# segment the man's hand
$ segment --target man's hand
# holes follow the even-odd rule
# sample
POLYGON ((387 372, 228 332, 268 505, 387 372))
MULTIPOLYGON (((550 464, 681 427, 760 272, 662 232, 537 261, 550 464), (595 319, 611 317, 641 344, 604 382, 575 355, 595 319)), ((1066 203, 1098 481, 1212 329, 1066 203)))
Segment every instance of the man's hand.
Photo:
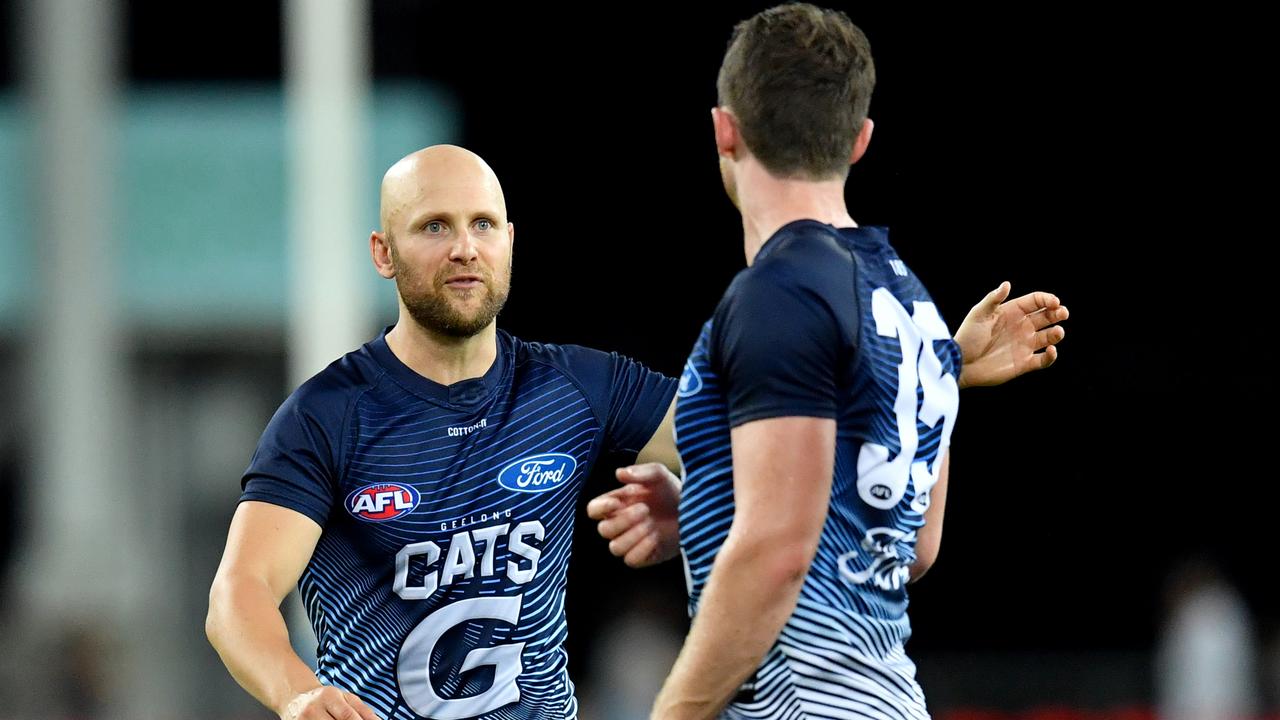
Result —
POLYGON ((1049 367, 1058 358, 1056 345, 1065 335, 1065 329, 1054 324, 1068 319, 1068 310, 1055 295, 1045 292, 1034 292, 1006 302, 1012 286, 1006 280, 971 309, 954 336, 963 354, 963 365, 958 383, 959 387, 999 385, 1028 372, 1049 367))
POLYGON ((379 720, 376 714, 355 695, 331 686, 317 688, 300 694, 290 701, 280 716, 281 720, 379 720))
POLYGON ((665 466, 657 462, 620 468, 615 473, 623 486, 592 499, 587 506, 588 516, 598 521, 598 530, 603 538, 610 540, 609 547, 612 554, 623 559, 628 566, 636 568, 657 564, 675 556, 679 550, 678 507, 681 489, 680 480, 665 466))

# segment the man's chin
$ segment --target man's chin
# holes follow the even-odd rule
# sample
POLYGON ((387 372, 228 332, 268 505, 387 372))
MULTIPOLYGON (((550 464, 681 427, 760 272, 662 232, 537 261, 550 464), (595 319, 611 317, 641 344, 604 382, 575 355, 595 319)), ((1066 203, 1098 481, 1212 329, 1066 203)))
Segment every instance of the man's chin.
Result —
POLYGON ((443 335, 456 338, 467 338, 475 336, 484 330, 492 321, 481 324, 474 318, 463 318, 453 317, 442 323, 435 324, 432 329, 443 335))
POLYGON ((451 303, 451 312, 448 321, 450 333, 456 337, 466 337, 478 334, 492 324, 496 316, 486 304, 478 300, 473 303, 467 303, 465 307, 451 303))

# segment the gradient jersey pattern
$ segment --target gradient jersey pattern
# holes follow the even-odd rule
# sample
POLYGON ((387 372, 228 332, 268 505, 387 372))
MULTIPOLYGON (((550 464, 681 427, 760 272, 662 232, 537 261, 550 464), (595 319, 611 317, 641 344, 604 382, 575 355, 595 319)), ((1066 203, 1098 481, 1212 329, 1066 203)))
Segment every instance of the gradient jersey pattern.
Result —
POLYGON ((687 472, 680 509, 681 544, 687 566, 691 615, 695 613, 718 551, 727 536, 734 514, 730 429, 754 420, 790 416, 832 418, 838 425, 829 512, 797 608, 756 674, 725 712, 729 718, 927 718, 924 700, 903 647, 910 635, 906 584, 917 538, 958 408, 959 350, 923 285, 896 255, 883 228, 835 228, 810 220, 785 225, 765 243, 752 265, 736 277, 698 339, 680 380, 676 418, 677 443, 687 472))
POLYGON ((582 482, 601 453, 635 453, 653 436, 675 392, 675 382, 620 356, 577 347, 526 343, 499 331, 497 360, 483 377, 445 386, 427 380, 398 361, 382 336, 338 360, 293 393, 272 418, 244 477, 242 498, 291 508, 320 524, 323 532, 298 585, 318 641, 318 675, 322 682, 356 693, 385 720, 485 718, 495 720, 577 717, 574 690, 566 672, 564 599, 575 503, 582 482))

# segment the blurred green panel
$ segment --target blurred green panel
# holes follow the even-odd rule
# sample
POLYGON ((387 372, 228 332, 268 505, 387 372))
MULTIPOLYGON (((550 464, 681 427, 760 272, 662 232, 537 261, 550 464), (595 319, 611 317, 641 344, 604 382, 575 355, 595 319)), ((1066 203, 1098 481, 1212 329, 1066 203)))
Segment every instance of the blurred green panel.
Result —
MULTIPOLYGON (((187 328, 242 327, 283 323, 286 294, 285 236, 287 219, 285 177, 285 123, 282 91, 278 87, 166 86, 131 90, 126 97, 114 193, 118 254, 113 268, 127 319, 134 326, 187 328)), ((457 141, 460 130, 458 109, 450 97, 422 84, 379 84, 373 91, 370 155, 359 186, 364 199, 362 226, 351 230, 351 261, 367 268, 370 290, 380 317, 394 318, 394 295, 390 285, 376 276, 367 258, 367 232, 377 226, 377 191, 382 171, 402 155, 426 144, 457 141)), ((0 327, 20 327, 36 290, 29 247, 32 218, 27 193, 31 184, 29 135, 16 96, 0 96, 0 163, 5 168, 0 185, 0 327)))

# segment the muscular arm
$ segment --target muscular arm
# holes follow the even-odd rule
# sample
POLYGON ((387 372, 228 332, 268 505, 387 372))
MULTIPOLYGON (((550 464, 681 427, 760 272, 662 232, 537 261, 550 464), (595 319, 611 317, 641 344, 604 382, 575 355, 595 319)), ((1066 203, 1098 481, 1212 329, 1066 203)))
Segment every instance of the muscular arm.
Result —
POLYGON ((321 685, 314 673, 293 651, 279 606, 288 591, 297 582, 317 543, 322 530, 314 521, 295 511, 262 502, 246 501, 239 505, 232 521, 224 554, 211 588, 206 626, 207 636, 238 683, 263 704, 282 716, 292 699, 321 685))
POLYGON ((735 512, 727 540, 716 559, 693 624, 682 651, 657 700, 652 717, 663 720, 715 718, 745 679, 758 667, 795 608, 803 582, 815 554, 828 508, 833 469, 835 421, 821 418, 787 417, 750 421, 732 430, 735 512))

